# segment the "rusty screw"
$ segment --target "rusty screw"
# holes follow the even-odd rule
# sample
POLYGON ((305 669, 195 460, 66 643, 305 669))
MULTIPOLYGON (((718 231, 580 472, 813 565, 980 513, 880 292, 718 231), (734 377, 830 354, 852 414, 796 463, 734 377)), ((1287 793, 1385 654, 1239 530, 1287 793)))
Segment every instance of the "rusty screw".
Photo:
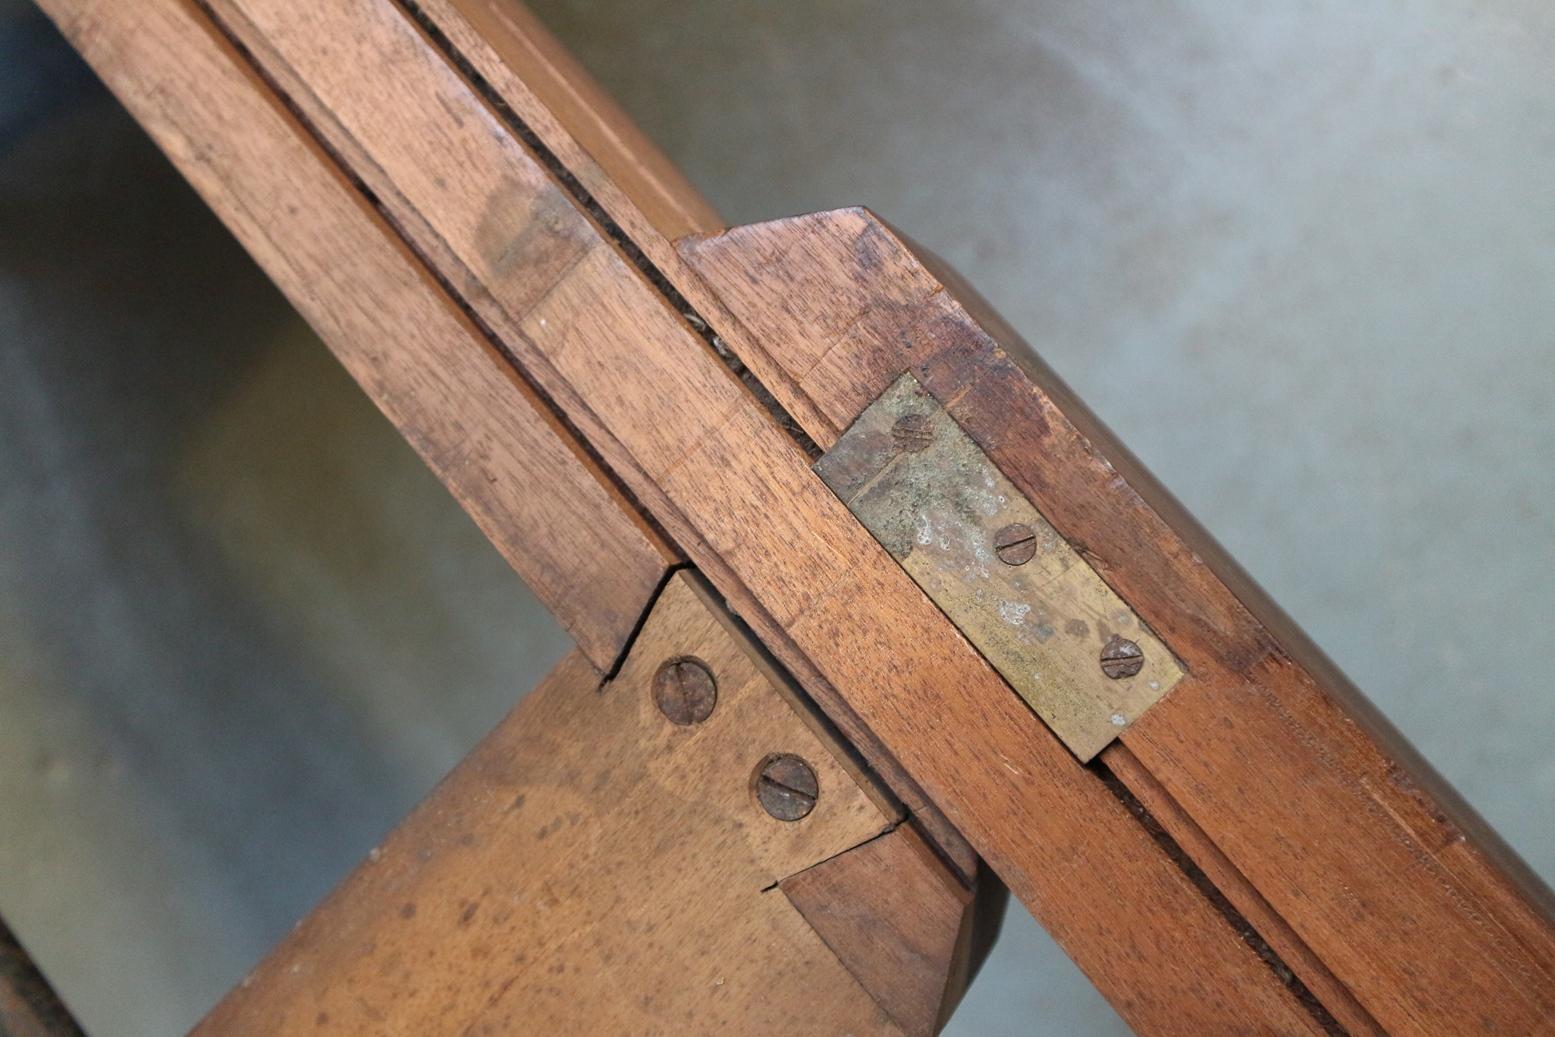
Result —
POLYGON ((1134 676, 1140 672, 1144 664, 1144 657, 1137 643, 1114 634, 1103 648, 1100 655, 1101 670, 1111 679, 1120 679, 1134 676))
POLYGON ((819 792, 816 776, 812 768, 802 759, 792 754, 777 754, 766 759, 757 769, 755 780, 755 795, 769 815, 781 821, 797 821, 808 815, 814 808, 819 792))
POLYGON ((993 541, 996 555, 1005 563, 1012 566, 1018 566, 1026 563, 1034 556, 1037 546, 1036 533, 1025 523, 1013 523, 1000 528, 994 535, 993 541))
POLYGON ((677 726, 690 726, 706 721, 713 711, 717 698, 716 683, 709 668, 700 660, 690 657, 680 657, 665 662, 656 673, 652 687, 655 704, 664 716, 677 726))
POLYGON ((900 451, 915 453, 926 449, 932 444, 933 434, 928 417, 920 413, 909 413, 899 418, 892 427, 892 440, 900 451))

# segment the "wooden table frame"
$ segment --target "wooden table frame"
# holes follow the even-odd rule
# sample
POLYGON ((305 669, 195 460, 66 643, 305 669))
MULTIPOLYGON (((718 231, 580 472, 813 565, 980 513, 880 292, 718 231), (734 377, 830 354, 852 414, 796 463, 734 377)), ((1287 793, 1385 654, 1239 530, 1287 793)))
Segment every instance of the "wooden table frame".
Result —
POLYGON ((1555 930, 1550 896, 1071 394, 949 270, 871 212, 851 209, 729 229, 530 16, 511 0, 44 0, 41 5, 572 635, 578 650, 198 1028, 198 1033, 933 1032, 953 1006, 972 964, 979 873, 991 868, 1140 1034, 1555 1034, 1555 930), (810 469, 902 373, 909 371, 1180 663, 1185 678, 1087 765, 1071 754, 810 469), (769 817, 762 776, 775 754, 801 756, 819 781, 802 820, 769 817), (662 702, 665 666, 688 658, 705 667, 717 689, 710 715, 687 722, 662 702))

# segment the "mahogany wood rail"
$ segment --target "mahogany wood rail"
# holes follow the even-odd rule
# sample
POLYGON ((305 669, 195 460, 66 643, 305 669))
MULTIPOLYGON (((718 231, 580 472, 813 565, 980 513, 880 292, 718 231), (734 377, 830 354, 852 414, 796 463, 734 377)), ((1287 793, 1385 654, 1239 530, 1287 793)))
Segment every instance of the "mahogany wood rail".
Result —
MULTIPOLYGON (((41 0, 44 8, 577 640, 577 651, 199 1028, 201 1033, 932 1032, 952 1007, 968 971, 979 870, 990 868, 1057 939, 1139 1034, 1555 1034, 1555 932, 1550 897, 1019 340, 944 266, 874 214, 857 208, 729 229, 521 6, 505 0, 41 0), (905 373, 1052 528, 1073 577, 1122 604, 1108 621, 1160 640, 1181 677, 1087 763, 1068 748, 924 590, 812 468, 905 373), (662 666, 694 658, 717 690, 680 723, 653 698, 662 666), (774 817, 759 791, 773 754, 800 756, 816 784, 772 793, 800 799, 798 821, 774 817)), ((1061 614, 1047 637, 1099 638, 1104 624, 1061 614)))

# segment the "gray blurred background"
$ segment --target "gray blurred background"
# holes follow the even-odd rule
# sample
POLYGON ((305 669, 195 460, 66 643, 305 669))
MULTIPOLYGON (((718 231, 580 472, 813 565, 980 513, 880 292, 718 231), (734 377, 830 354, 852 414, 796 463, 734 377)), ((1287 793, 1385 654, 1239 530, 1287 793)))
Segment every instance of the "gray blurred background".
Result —
MULTIPOLYGON (((1555 878, 1555 701, 1542 655, 1555 619, 1555 11, 1545 0, 1095 4, 1074 0, 819 2, 539 0, 536 10, 734 223, 866 202, 962 270, 1546 879, 1555 878)), ((29 6, 0 0, 0 908, 95 1036, 173 1034, 190 1026, 565 650, 560 632, 195 197, 29 6)), ((949 1031, 958 1035, 1117 1035, 1125 1028, 1017 905, 999 949, 949 1031)))

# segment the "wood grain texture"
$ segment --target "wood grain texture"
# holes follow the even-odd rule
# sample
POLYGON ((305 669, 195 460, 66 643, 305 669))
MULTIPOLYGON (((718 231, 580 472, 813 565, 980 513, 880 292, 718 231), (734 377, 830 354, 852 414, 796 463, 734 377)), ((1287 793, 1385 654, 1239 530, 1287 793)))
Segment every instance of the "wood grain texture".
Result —
MULTIPOLYGON (((502 360, 493 366, 522 394, 519 405, 471 392, 464 400, 468 413, 444 391, 431 400, 419 377, 435 380, 452 372, 454 389, 469 389, 456 378, 472 360, 489 360, 468 321, 452 311, 433 280, 417 270, 411 257, 311 145, 190 5, 165 3, 145 11, 62 4, 53 13, 123 95, 161 107, 137 109, 158 138, 179 159, 186 148, 196 156, 183 166, 211 203, 324 331, 349 364, 370 346, 377 352, 354 371, 390 411, 405 398, 448 420, 525 419, 525 406, 538 403, 502 360), (420 349, 433 351, 419 372, 420 349)), ((528 528, 486 530, 490 536, 557 543, 562 553, 555 568, 558 578, 575 578, 584 620, 624 619, 611 630, 617 642, 628 630, 669 556, 635 519, 621 524, 613 513, 625 511, 617 494, 605 502, 571 503, 564 484, 562 505, 528 528), (632 583, 642 540, 653 546, 651 578, 632 583)), ((500 448, 536 465, 508 483, 547 504, 535 488, 552 488, 579 459, 517 434, 500 448)), ((603 649, 594 660, 599 667, 612 664, 619 643, 596 643, 574 626, 584 644, 603 649)), ((546 594, 550 607, 564 613, 574 599, 546 594)), ((427 451, 413 422, 401 421, 401 429, 427 451)), ((475 468, 479 491, 496 480, 483 468, 475 468)), ((455 425, 445 439, 462 445, 468 436, 455 425)), ((504 262, 522 264, 523 249, 509 249, 504 262)), ((561 441, 566 431, 549 421, 544 430, 561 441)), ((859 772, 845 758, 838 764, 857 781, 859 772)), ((454 475, 475 467, 464 458, 454 475)))
POLYGON ((1308 990, 1352 1037, 1384 1037, 1384 1031, 1346 988, 1245 878, 1125 746, 1116 743, 1103 752, 1102 760, 1114 775, 1127 786, 1153 822, 1174 841, 1239 916, 1244 919, 1258 939, 1265 942, 1282 963, 1301 979, 1308 990))
POLYGON ((1527 876, 1234 567, 1090 414, 951 274, 866 210, 844 210, 764 224, 681 243, 685 257, 759 333, 764 349, 806 400, 796 411, 826 415, 809 433, 824 446, 905 369, 913 372, 1022 491, 1186 664, 1191 675, 1123 735, 1143 775, 1158 785, 1322 964, 1384 1030, 1394 1034, 1555 1032, 1555 937, 1545 892, 1527 876))
POLYGON ((123 5, 100 0, 47 0, 42 6, 433 470, 509 562, 598 667, 611 667, 674 555, 634 514, 610 482, 501 356, 231 50, 189 6, 164 0, 123 5))
POLYGON ((585 218, 508 125, 397 7, 381 0, 358 0, 318 6, 280 0, 221 0, 214 7, 340 156, 362 177, 421 255, 442 273, 654 516, 852 738, 882 742, 1143 1033, 1238 1033, 1252 1017, 1268 1032, 1314 1032, 1315 1024, 1099 782, 1076 763, 808 469, 804 455, 641 273, 585 218))
POLYGON ((431 12, 435 21, 448 21, 453 14, 470 30, 463 38, 476 39, 535 97, 536 107, 545 109, 583 153, 568 168, 577 169, 596 164, 601 175, 595 182, 608 181, 626 196, 630 205, 663 239, 672 240, 688 234, 720 230, 725 226, 713 207, 620 108, 573 55, 563 47, 525 6, 506 0, 449 0, 431 12))
MULTIPOLYGON (((655 152, 642 152, 627 144, 641 136, 611 104, 598 109, 599 90, 547 34, 531 36, 535 18, 512 0, 419 0, 414 9, 428 26, 452 47, 502 111, 513 113, 588 201, 590 210, 614 222, 636 253, 677 287, 692 308, 733 342, 745 334, 740 324, 681 259, 672 241, 681 233, 706 233, 721 227, 711 209, 682 178, 666 174, 655 152)), ((859 723, 844 723, 850 737, 912 812, 915 820, 969 880, 978 871, 976 856, 966 841, 871 733, 859 723)), ((512 332, 506 312, 472 276, 463 282, 467 296, 487 320, 512 332)), ((462 263, 447 249, 440 250, 436 234, 426 227, 419 240, 440 269, 458 269, 462 263)), ((557 380, 547 390, 585 410, 588 405, 557 380)), ((835 716, 846 722, 846 704, 835 697, 830 706, 835 716)), ((763 380, 782 376, 780 369, 770 366, 759 372, 763 380)), ((604 430, 594 429, 609 452, 613 441, 604 430)), ((343 147, 353 147, 342 127, 337 137, 343 147)), ((806 667, 803 658, 790 654, 786 663, 806 667)), ((544 357, 531 357, 536 370, 545 370, 544 357)), ((806 678, 814 685, 821 678, 811 671, 806 678)), ((403 217, 414 223, 418 218, 408 211, 403 217)), ((614 463, 622 460, 620 453, 609 453, 614 463)), ((320 106, 319 118, 332 118, 320 106)))
POLYGON ((946 875, 944 867, 912 829, 900 827, 880 837, 780 881, 779 888, 841 962, 907 1034, 933 1034, 960 997, 955 985, 964 977, 958 970, 965 948, 957 942, 970 931, 971 894, 946 875))
MULTIPOLYGON (((780 386, 789 376, 756 347, 743 323, 683 261, 673 242, 685 234, 707 234, 722 228, 710 209, 683 180, 673 191, 683 209, 705 213, 695 222, 716 224, 676 231, 677 221, 663 218, 644 181, 664 182, 653 159, 643 159, 646 172, 620 168, 631 164, 633 156, 605 153, 637 132, 620 128, 626 120, 613 105, 591 112, 597 91, 579 86, 558 99, 556 88, 545 81, 549 73, 532 53, 554 54, 554 39, 528 40, 526 30, 537 22, 518 0, 417 0, 416 7, 489 87, 491 91, 558 160, 604 214, 622 228, 630 240, 735 351, 748 362, 764 386, 780 386), (597 127, 602 123, 613 128, 602 145, 597 127)), ((800 423, 808 428, 818 417, 803 396, 790 393, 800 423)))
POLYGON ((773 884, 878 837, 895 823, 870 788, 860 786, 755 664, 692 578, 681 574, 668 583, 616 678, 604 683, 579 655, 565 660, 300 927, 197 1028, 196 1034, 668 1034, 902 1033, 773 884), (752 793, 751 776, 769 752, 795 752, 816 770, 821 791, 810 816, 790 824, 767 817, 752 793), (717 704, 703 724, 671 724, 653 704, 652 679, 664 661, 687 656, 704 661, 717 680, 717 704))
MULTIPOLYGON (((1250 1017, 1271 1032, 1308 1032, 1312 1026, 1105 792, 1069 760, 968 647, 803 470, 802 456, 638 274, 580 213, 492 110, 391 4, 344 4, 316 13, 294 5, 222 2, 224 18, 338 154, 379 195, 396 226, 482 320, 490 324, 513 357, 782 655, 860 736, 885 743, 973 837, 1142 1032, 1238 1032, 1250 1017), (946 731, 965 732, 967 744, 941 746, 946 731), (642 400, 645 377, 663 398, 642 400)), ((812 367, 857 392, 868 380, 831 348, 817 354, 812 367)), ((802 419, 822 412, 808 393, 794 396, 792 410, 802 419)), ((845 336, 886 334, 892 326, 885 320, 840 331, 845 336)), ((782 362, 764 355, 767 370, 787 372, 782 362)))
MULTIPOLYGON (((186 102, 192 107, 164 111, 163 142, 198 142, 200 164, 213 167, 203 185, 209 201, 244 233, 251 249, 269 248, 267 268, 332 335, 331 343, 389 409, 403 397, 418 400, 430 414, 481 421, 488 417, 520 422, 542 413, 532 395, 501 361, 492 364, 467 321, 458 316, 375 216, 365 209, 238 68, 230 53, 183 8, 163 4, 167 20, 94 21, 90 11, 76 13, 69 26, 125 61, 116 31, 135 34, 135 43, 169 50, 135 57, 145 65, 105 65, 135 90, 186 102), (517 402, 477 392, 457 377, 483 359, 475 377, 492 370, 520 393, 517 402), (192 61, 183 67, 188 79, 168 84, 128 73, 148 68, 168 71, 168 54, 175 50, 192 61), (244 146, 229 162, 221 152, 232 124, 217 128, 210 120, 218 116, 243 124, 244 146), (449 375, 452 387, 432 386, 442 394, 429 401, 425 379, 449 375), (450 397, 461 392, 473 413, 465 416, 450 397)), ((309 967, 292 972, 300 957, 294 942, 276 953, 288 965, 271 969, 285 976, 308 974, 308 992, 280 991, 252 979, 242 995, 217 1013, 209 1027, 241 1031, 253 1018, 264 1033, 291 1030, 357 1032, 389 1026, 396 1032, 460 1032, 491 986, 514 983, 510 962, 480 983, 472 961, 488 962, 484 945, 471 945, 466 960, 449 953, 460 983, 440 990, 430 982, 424 998, 377 983, 378 1001, 363 993, 365 961, 376 967, 399 953, 401 964, 438 944, 447 950, 444 928, 469 925, 477 906, 493 902, 487 886, 477 891, 455 863, 452 876, 437 868, 419 868, 430 845, 440 845, 448 858, 465 851, 467 867, 478 870, 491 862, 472 850, 474 834, 510 819, 490 810, 490 786, 477 775, 515 740, 531 736, 504 727, 470 763, 478 777, 462 770, 398 837, 394 845, 415 845, 414 877, 395 875, 394 864, 408 862, 379 854, 306 930, 325 934, 308 947, 309 967), (385 953, 375 958, 379 937, 368 938, 374 950, 357 956, 329 942, 344 933, 377 932, 377 922, 385 923, 385 953), (413 910, 394 903, 412 885, 443 913, 428 912, 420 929, 412 931, 413 910), (460 903, 456 922, 449 917, 453 898, 462 890, 471 895, 460 903), (388 883, 397 895, 380 905, 388 883), (302 1006, 312 1002, 318 1013, 308 1017, 302 1006), (375 907, 391 914, 373 921, 375 907), (468 826, 455 837, 448 826, 468 826)), ((636 617, 644 586, 650 592, 666 559, 658 550, 647 553, 654 565, 638 567, 645 579, 634 586, 635 549, 650 540, 636 521, 624 521, 620 499, 569 501, 563 484, 561 506, 527 526, 506 531, 518 542, 529 536, 567 552, 554 567, 559 578, 577 577, 586 592, 586 618, 623 617, 595 662, 608 666, 636 617), (598 572, 594 560, 605 560, 610 571, 598 572)), ((840 995, 827 997, 827 978, 846 980, 846 976, 789 917, 772 897, 756 898, 753 885, 747 898, 778 912, 787 941, 765 942, 747 926, 706 937, 716 951, 730 941, 748 960, 745 972, 760 971, 761 1008, 742 1001, 723 1008, 743 1024, 815 1011, 818 1019, 860 1025, 860 1032, 890 1032, 890 1026, 874 1026, 878 1013, 847 980, 840 995), (804 1006, 784 1006, 785 982, 804 992, 804 1006), (783 982, 772 982, 760 954, 774 954, 783 982)), ((509 434, 500 448, 536 465, 509 484, 529 491, 576 475, 568 469, 588 463, 571 452, 557 452, 565 433, 552 422, 537 427, 549 439, 509 434)), ((842 792, 858 773, 842 760, 823 769, 828 806, 793 831, 826 831, 826 820, 854 802, 842 792)), ((549 699, 580 698, 579 686, 593 687, 592 670, 577 659, 563 665, 535 710, 562 708, 549 699)), ((700 1005, 701 994, 673 987, 657 1009, 670 1018, 679 1000, 708 1019, 707 1032, 720 1032, 719 1014, 700 1005)), ((876 833, 883 822, 877 801, 866 813, 867 826, 813 852, 817 860, 876 833)), ((592 1014, 590 1024, 618 1024, 621 1032, 642 1032, 650 1013, 592 1014)), ((658 978, 673 980, 679 962, 670 957, 649 970, 620 963, 639 983, 658 978)), ((756 670, 746 661, 725 696, 725 714, 738 722, 740 683, 756 670)), ((817 742, 800 719, 796 731, 781 743, 797 749, 817 742)), ((569 995, 545 1009, 560 1016, 577 1012, 580 1003, 569 995)), ((803 854, 761 878, 767 885, 784 871, 813 862, 803 854)), ((467 430, 457 427, 446 432, 446 441, 474 450, 467 430)), ((749 722, 741 730, 750 737, 774 733, 749 722)), ((489 469, 480 468, 478 490, 496 482, 489 469)), ((636 830, 600 823, 627 840, 636 830)), ((570 602, 550 594, 548 603, 560 612, 570 602)), ((419 426, 407 419, 400 425, 414 440, 419 426)), ((535 998, 525 998, 524 1011, 533 1016, 535 998)), ((660 911, 674 906, 674 898, 657 901, 660 911)), ((575 736, 570 743, 582 749, 589 739, 575 736)), ((544 841, 548 830, 541 827, 531 838, 544 841)), ((622 958, 645 949, 627 946, 622 958)), ((454 474, 473 466, 464 458, 454 474)), ((729 904, 707 903, 707 912, 729 904)), ((647 632, 639 643, 653 644, 647 632)))
MULTIPOLYGON (((638 470, 638 462, 557 369, 550 356, 532 347, 518 320, 545 286, 544 273, 558 273, 600 241, 599 232, 506 129, 500 117, 477 100, 405 19, 390 18, 379 29, 386 52, 360 41, 343 54, 331 43, 345 13, 323 11, 291 28, 286 12, 222 1, 216 6, 228 31, 235 33, 352 170, 356 169, 423 256, 458 288, 465 302, 522 358, 523 368, 567 413, 612 468, 628 477, 656 512, 671 507, 657 487, 638 470), (382 76, 387 103, 431 126, 452 116, 464 134, 477 127, 488 136, 482 145, 507 164, 494 182, 491 163, 464 162, 456 152, 431 176, 424 172, 417 147, 402 152, 395 136, 403 122, 389 119, 373 98, 361 98, 354 76, 328 74, 336 56, 350 59, 382 76), (303 80, 281 48, 294 46, 290 58, 310 57, 307 67, 323 79, 303 80), (406 84, 439 84, 443 92, 427 96, 406 84), (429 207, 425 215, 406 196, 407 189, 429 207), (529 214, 544 214, 539 227, 524 223, 529 214), (484 215, 472 218, 464 209, 479 210, 484 215)), ((845 732, 969 881, 976 871, 975 853, 884 748, 833 694, 830 710, 845 732)), ((658 255, 675 258, 674 250, 575 143, 562 145, 560 153, 577 165, 576 178, 631 213, 625 223, 658 255)), ((518 93, 517 78, 500 63, 491 69, 513 90, 511 106, 547 112, 532 95, 518 93)), ((732 402, 732 381, 724 371, 710 370, 698 388, 732 402)), ((449 22, 448 33, 485 45, 472 31, 449 22)), ((547 113, 544 124, 557 141, 566 135, 547 113)), ((792 652, 783 661, 791 667, 808 665, 792 652)), ((813 689, 819 680, 812 667, 802 675, 813 689)), ((671 334, 683 334, 684 328, 670 315, 671 334)), ((683 526, 678 532, 682 542, 696 534, 683 526)))

